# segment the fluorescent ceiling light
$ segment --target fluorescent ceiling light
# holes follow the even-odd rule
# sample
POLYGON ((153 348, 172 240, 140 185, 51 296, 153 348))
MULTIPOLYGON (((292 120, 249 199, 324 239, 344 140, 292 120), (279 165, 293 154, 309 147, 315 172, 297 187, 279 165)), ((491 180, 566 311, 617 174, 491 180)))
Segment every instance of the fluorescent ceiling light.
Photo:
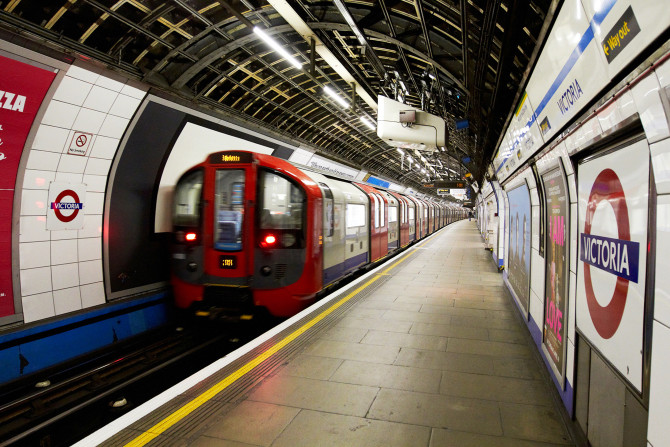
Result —
POLYGON ((396 148, 399 153, 403 155, 404 155, 404 153, 402 149, 398 148, 396 148))
POLYGON ((341 105, 342 107, 347 108, 349 107, 349 103, 338 95, 331 89, 327 86, 324 86, 323 89, 325 92, 341 105))
POLYGON ((260 28, 258 27, 254 27, 254 32, 276 51, 298 69, 302 69, 302 64, 293 57, 280 45, 260 28))
POLYGON ((369 120, 365 117, 360 117, 361 122, 363 122, 366 126, 372 130, 376 130, 376 126, 369 120))

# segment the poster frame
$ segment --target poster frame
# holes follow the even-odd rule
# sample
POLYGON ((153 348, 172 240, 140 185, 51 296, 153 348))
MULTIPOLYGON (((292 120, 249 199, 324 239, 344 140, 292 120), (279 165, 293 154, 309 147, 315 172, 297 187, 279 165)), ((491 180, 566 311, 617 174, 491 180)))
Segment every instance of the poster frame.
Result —
MULTIPOLYGON (((509 274, 510 270, 506 268, 507 272, 504 279, 510 290, 510 292, 519 305, 520 309, 525 311, 521 313, 526 323, 530 318, 531 279, 532 277, 532 255, 528 267, 528 281, 527 294, 528 302, 525 309, 521 304, 522 300, 518 297, 516 292, 509 279, 509 274)), ((508 206, 506 222, 511 219, 511 205, 509 205, 509 192, 525 186, 528 194, 529 212, 530 239, 529 240, 529 253, 533 252, 532 251, 532 201, 530 195, 530 186, 526 177, 524 177, 522 181, 517 183, 516 182, 509 188, 505 190, 508 206)), ((511 247, 511 225, 508 224, 508 247, 506 251, 508 258, 511 247)))
MULTIPOLYGON (((541 346, 542 352, 561 390, 565 390, 567 362, 568 361, 567 354, 569 318, 570 313, 569 302, 570 280, 570 257, 572 254, 570 248, 570 243, 566 239, 565 253, 566 251, 566 265, 564 289, 565 291, 565 319, 562 326, 565 330, 565 336, 562 345, 562 353, 563 361, 560 369, 555 364, 545 344, 544 327, 544 323, 546 319, 546 288, 548 279, 545 273, 543 288, 543 303, 542 320, 540 323, 540 327, 542 335, 541 346)), ((557 169, 558 169, 565 187, 566 207, 566 217, 565 222, 567 235, 570 231, 571 213, 570 206, 571 202, 570 191, 565 167, 564 167, 562 158, 558 157, 538 170, 539 184, 541 185, 543 196, 541 203, 543 210, 542 217, 544 228, 543 243, 545 248, 544 259, 544 270, 547 271, 548 253, 548 242, 547 240, 550 236, 548 221, 549 215, 547 211, 547 193, 544 186, 544 176, 557 169)))

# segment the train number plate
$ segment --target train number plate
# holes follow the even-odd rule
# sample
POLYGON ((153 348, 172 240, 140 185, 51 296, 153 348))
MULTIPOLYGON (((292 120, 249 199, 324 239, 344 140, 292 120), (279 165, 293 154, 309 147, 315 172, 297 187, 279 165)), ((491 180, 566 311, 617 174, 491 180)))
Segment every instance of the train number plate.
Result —
POLYGON ((235 256, 226 255, 223 255, 219 256, 219 267, 223 269, 234 269, 237 267, 237 263, 236 258, 235 256))

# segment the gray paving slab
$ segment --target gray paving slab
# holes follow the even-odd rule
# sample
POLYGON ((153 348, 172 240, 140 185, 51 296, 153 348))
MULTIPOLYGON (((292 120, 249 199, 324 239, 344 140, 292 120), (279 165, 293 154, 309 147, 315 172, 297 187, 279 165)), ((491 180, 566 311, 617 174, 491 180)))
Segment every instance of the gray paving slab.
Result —
POLYGON ((442 372, 437 370, 423 369, 403 366, 383 365, 363 362, 345 361, 330 379, 332 381, 394 389, 430 393, 439 393, 442 372))
POLYGON ((309 409, 353 416, 364 416, 377 395, 380 388, 310 379, 279 374, 265 380, 249 395, 248 400, 305 409, 309 409))
POLYGON ((430 335, 409 334, 381 331, 376 331, 370 330, 360 343, 375 345, 405 347, 427 350, 446 351, 447 343, 447 338, 443 337, 430 335))
POLYGON ((252 445, 269 446, 282 432, 299 412, 299 409, 290 407, 251 401, 246 400, 230 411, 220 416, 202 435, 208 437, 223 440, 240 442, 252 445))
POLYGON ((306 349, 305 353, 309 355, 352 360, 373 362, 381 364, 392 364, 395 360, 400 350, 399 346, 385 346, 371 345, 359 343, 351 343, 327 340, 318 340, 306 349))
POLYGON ((453 430, 433 429, 431 437, 430 447, 563 447, 565 444, 559 444, 531 441, 502 436, 493 436, 453 430))
POLYGON ((366 418, 355 417, 303 410, 274 443, 272 447, 314 447, 318 446, 339 447, 361 446, 370 447, 392 447, 427 446, 430 438, 430 428, 424 426, 373 420, 366 418))

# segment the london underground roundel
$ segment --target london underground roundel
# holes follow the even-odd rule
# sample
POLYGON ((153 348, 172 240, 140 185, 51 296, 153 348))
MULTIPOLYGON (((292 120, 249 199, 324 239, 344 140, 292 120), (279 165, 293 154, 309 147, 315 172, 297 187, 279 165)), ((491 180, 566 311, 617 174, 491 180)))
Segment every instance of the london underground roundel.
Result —
POLYGON ((585 338, 639 391, 642 385, 642 359, 644 324, 647 224, 648 218, 649 150, 646 141, 639 141, 621 149, 582 163, 578 166, 578 196, 579 200, 578 243, 576 310, 576 327, 585 338))

